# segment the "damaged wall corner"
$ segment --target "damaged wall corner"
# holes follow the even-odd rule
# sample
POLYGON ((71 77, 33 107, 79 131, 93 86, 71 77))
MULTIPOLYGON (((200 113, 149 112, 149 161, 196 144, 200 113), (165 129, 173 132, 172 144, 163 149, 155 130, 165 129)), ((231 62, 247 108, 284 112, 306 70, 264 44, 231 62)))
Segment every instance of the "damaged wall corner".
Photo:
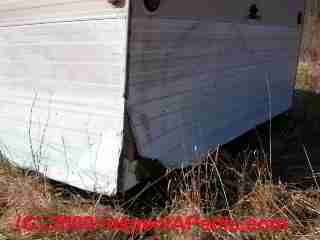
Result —
POLYGON ((118 192, 123 192, 133 187, 140 182, 157 179, 157 178, 162 176, 166 172, 166 168, 164 166, 159 160, 155 159, 151 159, 143 157, 139 154, 137 149, 134 136, 129 121, 128 113, 126 111, 124 125, 123 144, 123 148, 120 160, 118 175, 118 192))

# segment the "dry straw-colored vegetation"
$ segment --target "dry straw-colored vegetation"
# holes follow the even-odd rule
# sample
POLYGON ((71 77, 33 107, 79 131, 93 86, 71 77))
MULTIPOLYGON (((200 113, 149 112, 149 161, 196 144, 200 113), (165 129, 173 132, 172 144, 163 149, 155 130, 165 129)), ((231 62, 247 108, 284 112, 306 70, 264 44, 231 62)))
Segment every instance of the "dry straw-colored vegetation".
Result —
MULTIPOLYGON (((150 196, 141 194, 139 198, 129 197, 129 200, 110 199, 103 201, 104 197, 100 196, 86 196, 47 180, 42 176, 17 168, 2 158, 0 162, 0 239, 150 239, 196 239, 200 240, 211 239, 217 239, 224 240, 228 239, 289 240, 313 240, 320 239, 320 194, 316 177, 302 189, 290 185, 286 183, 276 182, 272 179, 272 175, 268 151, 262 148, 257 151, 245 150, 237 157, 225 153, 222 149, 208 154, 198 166, 182 170, 170 171, 162 181, 157 182, 156 193, 161 192, 157 201, 161 207, 151 206, 145 215, 132 212, 136 204, 144 198, 148 200, 150 196), (289 231, 246 234, 242 234, 218 232, 203 232, 196 227, 189 232, 166 232, 154 231, 141 235, 131 236, 121 232, 114 232, 101 229, 93 232, 71 232, 62 234, 57 232, 45 233, 22 232, 15 228, 19 216, 35 214, 35 209, 54 209, 50 214, 57 215, 62 214, 74 216, 83 215, 118 218, 138 215, 156 219, 165 216, 189 215, 203 217, 213 217, 226 216, 238 220, 248 217, 267 218, 284 218, 289 220, 289 231), (96 211, 100 208, 106 211, 96 211)), ((297 88, 320 92, 320 20, 319 1, 308 1, 308 15, 304 28, 305 32, 298 75, 297 88)))
POLYGON ((132 216, 131 212, 125 209, 110 207, 100 204, 101 198, 90 198, 79 195, 75 192, 66 194, 67 188, 59 188, 52 183, 47 181, 44 177, 27 172, 14 167, 5 160, 1 160, 0 173, 0 236, 7 236, 3 239, 150 239, 196 239, 201 240, 214 239, 256 239, 260 240, 269 239, 281 239, 285 240, 294 239, 300 240, 309 239, 318 239, 320 235, 320 192, 313 188, 317 184, 310 184, 310 191, 303 191, 282 183, 275 183, 271 178, 268 154, 263 159, 263 149, 259 153, 248 151, 242 154, 244 161, 238 161, 223 151, 218 149, 218 151, 210 153, 203 160, 201 164, 184 170, 174 170, 167 173, 169 176, 164 183, 168 194, 166 205, 163 209, 154 209, 145 216, 155 219, 159 219, 159 217, 192 216, 207 218, 228 217, 240 221, 252 217, 267 219, 281 218, 289 221, 289 231, 275 232, 248 233, 202 232, 200 228, 195 227, 191 231, 179 232, 169 231, 165 232, 156 230, 140 235, 130 235, 120 232, 114 232, 101 229, 97 231, 84 231, 64 233, 55 232, 47 233, 27 232, 19 231, 15 228, 18 216, 25 215, 37 215, 34 209, 55 209, 49 214, 76 216, 82 215, 118 218, 132 216), (106 210, 102 212, 97 210, 102 207, 106 210))

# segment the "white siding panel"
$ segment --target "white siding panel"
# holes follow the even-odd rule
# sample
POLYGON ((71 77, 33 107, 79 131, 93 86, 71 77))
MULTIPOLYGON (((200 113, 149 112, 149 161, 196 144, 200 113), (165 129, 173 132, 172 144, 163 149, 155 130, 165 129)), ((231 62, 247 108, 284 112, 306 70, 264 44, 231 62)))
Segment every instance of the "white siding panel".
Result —
POLYGON ((266 121, 269 115, 269 100, 272 104, 272 117, 288 109, 291 103, 292 85, 292 77, 296 69, 300 32, 298 27, 263 25, 255 25, 236 22, 232 23, 216 22, 212 20, 190 20, 182 18, 173 19, 157 17, 149 18, 133 18, 131 34, 130 49, 129 97, 128 104, 130 117, 140 154, 145 157, 158 158, 168 167, 179 167, 182 163, 187 166, 196 158, 218 144, 222 144, 238 136, 261 122, 266 121))
MULTIPOLYGON (((32 153, 41 154, 40 171, 53 179, 64 182, 83 189, 111 194, 116 191, 119 159, 122 146, 122 138, 124 111, 124 94, 126 63, 127 17, 123 13, 121 17, 109 19, 63 22, 4 27, 0 28, 0 127, 1 149, 14 161, 23 167, 35 168, 32 153)), ((0 3, 0 16, 3 10, 6 6, 0 3)), ((102 1, 92 1, 92 4, 102 4, 102 1)), ((50 1, 39 1, 43 3, 50 5, 50 1)), ((18 3, 20 1, 11 1, 10 4, 18 3)), ((83 4, 89 1, 77 1, 83 4)), ((27 8, 27 3, 20 6, 27 8)), ((55 12, 55 7, 50 9, 55 12)))
POLYGON ((73 43, 94 42, 92 43, 98 42, 107 44, 107 43, 116 41, 116 35, 119 34, 117 31, 122 26, 122 22, 116 18, 114 19, 108 19, 110 24, 107 24, 103 21, 94 21, 86 22, 86 24, 80 24, 83 22, 77 22, 77 21, 69 23, 70 28, 62 28, 61 25, 57 25, 51 24, 49 29, 46 24, 40 24, 35 28, 30 27, 26 26, 15 26, 15 28, 1 28, 2 33, 0 38, 1 44, 22 44, 27 43, 31 44, 52 43, 56 44, 68 42, 73 43), (112 32, 115 34, 104 34, 107 32, 112 32), (85 30, 86 34, 82 34, 85 30))
POLYGON ((3 26, 18 25, 40 23, 63 21, 74 21, 75 19, 102 18, 118 18, 120 17, 125 18, 127 14, 127 7, 125 6, 121 8, 116 8, 107 1, 103 0, 51 0, 34 1, 28 0, 11 1, 5 0, 0 3, 0 27, 3 26))

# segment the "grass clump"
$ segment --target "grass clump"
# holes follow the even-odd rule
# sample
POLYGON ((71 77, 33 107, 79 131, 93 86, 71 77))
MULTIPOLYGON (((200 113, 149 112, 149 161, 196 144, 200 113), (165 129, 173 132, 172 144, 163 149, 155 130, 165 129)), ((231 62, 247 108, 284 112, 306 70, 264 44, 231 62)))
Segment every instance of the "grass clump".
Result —
POLYGON ((320 220, 320 193, 316 191, 302 191, 281 183, 275 184, 270 177, 268 161, 257 158, 257 153, 245 152, 246 160, 241 162, 236 158, 221 151, 208 154, 200 164, 186 169, 171 170, 170 177, 166 182, 169 199, 165 209, 159 209, 153 212, 152 219, 159 219, 165 217, 189 216, 201 218, 211 218, 227 217, 241 222, 248 218, 254 217, 260 219, 272 219, 277 218, 288 219, 289 225, 288 231, 273 232, 242 233, 215 231, 203 231, 199 226, 195 226, 189 231, 161 231, 156 229, 139 235, 132 235, 116 231, 99 229, 95 231, 85 231, 62 233, 35 233, 15 231, 12 227, 20 214, 35 214, 34 209, 56 209, 52 214, 63 214, 73 216, 93 216, 120 219, 124 217, 130 217, 130 212, 124 209, 119 209, 101 204, 95 199, 87 199, 74 194, 67 198, 60 192, 64 189, 56 189, 53 185, 37 175, 28 175, 23 171, 11 166, 8 162, 1 161, 0 172, 0 200, 1 210, 0 217, 1 233, 12 239, 108 239, 172 239, 176 240, 185 239, 199 240, 220 239, 224 240, 231 239, 284 239, 315 239, 319 238, 320 220))

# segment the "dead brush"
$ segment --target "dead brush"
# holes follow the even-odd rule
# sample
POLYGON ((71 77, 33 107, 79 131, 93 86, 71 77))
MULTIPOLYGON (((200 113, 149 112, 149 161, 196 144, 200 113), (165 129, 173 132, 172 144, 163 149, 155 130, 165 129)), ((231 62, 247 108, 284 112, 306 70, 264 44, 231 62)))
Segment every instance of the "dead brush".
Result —
POLYGON ((228 152, 222 150, 218 151, 210 152, 199 165, 193 166, 192 168, 177 170, 174 177, 172 177, 168 184, 168 190, 171 194, 171 198, 178 202, 181 200, 185 203, 195 203, 203 209, 216 209, 227 208, 231 206, 247 193, 254 189, 257 179, 260 182, 266 182, 270 175, 269 172, 270 168, 267 161, 260 160, 261 154, 257 155, 256 151, 245 151, 236 158, 232 157, 228 152))
MULTIPOLYGON (((210 152, 207 156, 203 157, 201 163, 189 168, 176 170, 171 174, 171 178, 168 184, 168 192, 171 198, 171 205, 168 206, 169 212, 168 216, 190 216, 202 218, 216 216, 233 216, 231 209, 232 204, 239 198, 239 193, 244 194, 248 189, 249 183, 255 183, 248 179, 253 175, 246 172, 249 168, 249 157, 244 163, 235 159, 225 151, 218 148, 217 151, 210 152)), ((200 229, 196 227, 191 232, 179 233, 169 232, 166 239, 227 239, 227 236, 220 233, 204 232, 200 229)))
MULTIPOLYGON (((3 230, 12 230, 16 225, 18 218, 22 216, 31 215, 32 209, 39 208, 51 208, 52 198, 49 191, 43 191, 44 189, 41 184, 39 179, 31 177, 27 177, 19 170, 8 166, 8 163, 3 163, 0 169, 0 204, 1 208, 0 217, 0 228, 3 230)), ((22 234, 27 234, 26 232, 22 232, 22 234)))
MULTIPOLYGON (((266 219, 270 219, 279 218, 288 220, 288 231, 278 232, 262 232, 255 234, 255 239, 285 239, 317 239, 319 227, 320 199, 320 191, 294 191, 292 187, 280 183, 275 185, 268 177, 269 175, 264 175, 260 173, 266 174, 266 167, 260 164, 257 167, 256 171, 259 173, 254 189, 237 202, 232 209, 232 215, 239 219, 251 217, 266 219)), ((242 234, 241 237, 250 237, 246 234, 242 234)))
POLYGON ((58 215, 75 216, 96 216, 98 219, 104 217, 118 219, 125 216, 119 209, 109 208, 98 204, 93 200, 86 200, 78 195, 73 195, 72 198, 64 199, 59 192, 66 189, 56 189, 49 183, 43 181, 42 177, 37 175, 25 174, 25 171, 14 166, 8 160, 0 160, 0 232, 13 239, 35 239, 33 238, 46 239, 128 239, 128 235, 123 233, 104 229, 94 231, 88 230, 88 231, 64 232, 53 231, 47 233, 34 231, 32 232, 21 229, 19 218, 21 219, 25 216, 54 216, 58 215))

